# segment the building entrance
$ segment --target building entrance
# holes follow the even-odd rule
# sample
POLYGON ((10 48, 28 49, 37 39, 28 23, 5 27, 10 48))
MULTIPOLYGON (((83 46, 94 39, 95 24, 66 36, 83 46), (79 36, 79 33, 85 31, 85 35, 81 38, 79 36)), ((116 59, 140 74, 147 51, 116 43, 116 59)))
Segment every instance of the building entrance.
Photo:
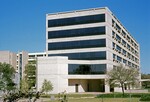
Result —
POLYGON ((105 92, 104 79, 69 79, 69 87, 72 88, 73 88, 74 85, 74 89, 71 89, 75 91, 73 92, 105 92))

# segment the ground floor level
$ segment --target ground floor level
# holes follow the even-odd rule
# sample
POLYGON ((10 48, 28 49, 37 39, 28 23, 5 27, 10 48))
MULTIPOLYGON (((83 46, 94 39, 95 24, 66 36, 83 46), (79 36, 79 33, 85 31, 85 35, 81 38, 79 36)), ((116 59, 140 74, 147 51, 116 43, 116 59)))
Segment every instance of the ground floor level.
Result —
POLYGON ((75 92, 105 92, 105 82, 104 81, 106 80, 102 79, 68 79, 68 87, 70 91, 75 92))

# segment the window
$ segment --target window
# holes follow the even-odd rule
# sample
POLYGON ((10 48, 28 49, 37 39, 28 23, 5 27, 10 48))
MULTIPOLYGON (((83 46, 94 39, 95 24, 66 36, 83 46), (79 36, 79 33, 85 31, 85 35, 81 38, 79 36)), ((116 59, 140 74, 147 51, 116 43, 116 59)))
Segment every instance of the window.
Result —
POLYGON ((122 44, 126 46, 126 42, 123 40, 122 39, 122 44))
POLYGON ((48 43, 48 50, 56 50, 71 49, 86 48, 102 47, 106 47, 106 43, 105 39, 98 39, 94 40, 89 40, 75 41, 61 42, 52 43, 48 43))
POLYGON ((132 54, 128 53, 128 57, 130 60, 131 55, 132 54))
POLYGON ((127 34, 127 40, 130 41, 130 38, 127 34))
POLYGON ((128 61, 128 65, 131 66, 131 62, 128 61))
POLYGON ((123 49, 123 53, 125 56, 127 52, 123 49))
POLYGON ((122 29, 122 34, 125 38, 126 34, 122 29))
POLYGON ((67 30, 53 31, 49 31, 48 34, 48 39, 57 38, 73 37, 84 36, 100 35, 106 34, 105 33, 105 27, 104 26, 102 27, 95 27, 89 28, 75 29, 67 30))
POLYGON ((117 60, 120 62, 122 62, 122 58, 118 56, 117 55, 117 60))
POLYGON ((121 37, 119 37, 116 33, 116 39, 119 41, 121 41, 121 37))
POLYGON ((112 25, 114 28, 115 24, 115 21, 113 19, 112 21, 112 25))
POLYGON ((71 25, 83 24, 94 23, 101 22, 105 22, 105 14, 97 14, 99 15, 95 15, 83 16, 78 17, 66 18, 60 19, 48 20, 48 27, 64 26, 71 25))
POLYGON ((78 53, 74 53, 60 54, 50 54, 47 56, 68 56, 68 59, 75 60, 105 60, 106 58, 106 51, 102 51, 100 52, 86 52, 78 53))
POLYGON ((127 62, 127 60, 123 59, 123 63, 126 64, 127 62))
POLYGON ((116 32, 112 31, 112 37, 115 37, 115 33, 116 32))
POLYGON ((86 64, 81 64, 83 65, 77 64, 69 64, 68 67, 68 74, 79 74, 83 75, 94 74, 105 74, 106 72, 106 64, 90 64, 92 65, 86 64))
POLYGON ((115 43, 113 43, 113 48, 115 48, 115 43))
POLYGON ((116 55, 114 53, 113 55, 113 59, 116 59, 116 55))
POLYGON ((116 27, 119 32, 121 29, 117 23, 116 26, 116 27))
POLYGON ((116 48, 120 53, 121 51, 121 46, 120 48, 117 44, 116 48))

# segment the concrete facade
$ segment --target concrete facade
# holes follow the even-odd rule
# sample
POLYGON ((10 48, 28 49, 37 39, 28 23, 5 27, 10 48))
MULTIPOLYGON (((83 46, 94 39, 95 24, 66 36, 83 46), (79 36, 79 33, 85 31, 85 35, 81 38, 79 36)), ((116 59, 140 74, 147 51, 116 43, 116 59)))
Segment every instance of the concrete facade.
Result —
POLYGON ((67 90, 68 86, 68 80, 67 82, 68 78, 67 79, 68 72, 68 68, 67 70, 68 66, 67 62, 68 58, 66 57, 49 57, 43 58, 45 57, 41 58, 43 57, 40 58, 40 56, 37 60, 38 64, 37 65, 37 90, 40 91, 43 83, 44 79, 47 79, 48 78, 51 82, 53 84, 54 88, 52 92, 52 93, 56 93, 63 92, 65 90, 67 90))
POLYGON ((46 15, 46 52, 47 58, 38 59, 37 71, 38 69, 37 80, 37 89, 39 90, 41 86, 44 79, 50 80, 54 86, 57 90, 52 91, 52 93, 56 93, 61 92, 65 90, 68 92, 91 92, 95 91, 102 92, 110 92, 110 86, 106 82, 106 72, 112 69, 112 67, 121 63, 127 66, 131 67, 140 68, 140 50, 139 45, 136 41, 107 7, 102 8, 98 8, 83 10, 64 12, 49 14, 46 15), (90 66, 91 69, 92 70, 97 70, 97 72, 91 72, 86 74, 85 69, 81 72, 77 72, 78 70, 72 66, 82 67, 80 65, 90 66), (102 28, 105 27, 105 33, 97 32, 95 35, 95 31, 91 32, 87 29, 95 28, 93 29, 102 28), (64 56, 68 57, 67 62, 58 57, 60 61, 54 62, 55 58, 52 56, 64 56), (95 17, 99 15, 101 15, 99 19, 102 19, 102 21, 96 21, 94 17, 93 22, 91 16, 95 17), (105 41, 106 46, 99 46, 103 38, 105 41), (58 62, 63 62, 67 65, 60 67, 58 62), (100 40, 101 40, 97 46, 93 45, 100 40), (61 90, 59 90, 58 84, 62 85, 61 86, 61 90), (61 75, 64 75, 63 79, 59 79, 61 75), (56 76, 54 81, 51 76, 56 76), (94 42, 92 46, 90 46, 91 42, 94 42), (63 70, 65 71, 59 71, 58 69, 63 70), (58 71, 54 74, 53 71, 58 71), (84 20, 88 18, 90 20, 84 20), (103 55, 106 58, 102 58, 103 55), (89 59, 89 54, 91 57, 89 59), (92 55, 93 53, 96 55, 92 55), (41 63, 47 64, 45 65, 41 63), (91 67, 94 66, 93 69, 91 67), (55 67, 54 69, 51 67, 55 67), (104 14, 104 20, 103 17, 104 14), (47 72, 44 71, 47 70, 47 72), (90 45, 85 45, 88 44, 90 45))

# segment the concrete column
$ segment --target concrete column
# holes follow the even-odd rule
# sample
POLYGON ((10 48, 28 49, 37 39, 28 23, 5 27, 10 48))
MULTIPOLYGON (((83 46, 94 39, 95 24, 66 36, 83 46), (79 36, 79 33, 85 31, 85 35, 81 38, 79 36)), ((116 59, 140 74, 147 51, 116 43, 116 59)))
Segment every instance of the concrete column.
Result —
POLYGON ((110 85, 108 83, 108 81, 107 83, 105 78, 105 93, 110 93, 110 85))

